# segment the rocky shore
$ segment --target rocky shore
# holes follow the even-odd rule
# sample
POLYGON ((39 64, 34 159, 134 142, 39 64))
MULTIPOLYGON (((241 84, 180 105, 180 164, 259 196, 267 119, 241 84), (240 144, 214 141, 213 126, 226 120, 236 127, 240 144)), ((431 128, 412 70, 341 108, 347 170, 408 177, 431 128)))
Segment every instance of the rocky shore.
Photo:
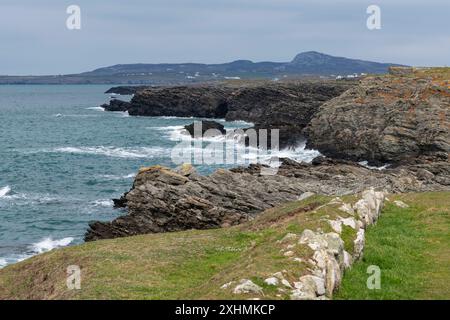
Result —
POLYGON ((128 213, 111 222, 92 222, 85 236, 86 241, 135 235, 149 233, 167 232, 194 229, 208 229, 235 225, 250 220, 263 211, 289 201, 297 200, 312 192, 327 195, 345 195, 361 192, 369 187, 396 193, 405 192, 417 192, 435 190, 450 190, 450 167, 448 162, 433 162, 403 166, 382 170, 370 169, 351 162, 320 158, 315 159, 312 164, 300 163, 285 158, 276 175, 261 175, 261 165, 252 165, 247 168, 238 168, 230 170, 221 169, 208 176, 199 175, 192 166, 186 165, 174 170, 159 166, 155 166, 141 169, 134 181, 133 188, 115 203, 128 209, 128 213))
POLYGON ((440 74, 420 71, 383 77, 368 77, 358 84, 314 83, 279 84, 268 87, 259 85, 238 88, 222 87, 184 87, 151 89, 139 91, 127 107, 130 114, 212 117, 224 117, 230 120, 240 119, 255 122, 255 127, 268 128, 272 126, 286 128, 283 143, 294 142, 305 133, 308 138, 308 146, 319 149, 327 157, 318 157, 310 164, 284 159, 276 175, 262 175, 263 166, 259 165, 229 170, 219 170, 208 176, 198 175, 192 166, 183 166, 175 170, 157 166, 142 169, 137 176, 131 190, 115 202, 117 206, 126 207, 129 213, 111 222, 92 222, 85 236, 86 241, 143 234, 194 229, 207 229, 235 225, 250 220, 266 209, 303 197, 309 193, 329 195, 344 195, 357 193, 370 188, 396 193, 450 190, 450 165, 448 157, 450 150, 449 122, 450 95, 448 78, 440 74), (366 160, 373 164, 390 163, 385 170, 369 169, 354 161, 366 160))
MULTIPOLYGON (((352 81, 294 81, 284 82, 252 81, 237 84, 227 83, 216 85, 180 86, 176 87, 139 88, 129 104, 113 100, 108 104, 101 106, 107 111, 127 111, 132 116, 166 116, 212 118, 224 118, 229 121, 240 120, 254 123, 255 129, 280 129, 280 148, 295 146, 303 137, 302 131, 308 124, 312 117, 323 103, 341 94, 357 83, 352 81)), ((113 91, 121 90, 114 88, 113 91)))

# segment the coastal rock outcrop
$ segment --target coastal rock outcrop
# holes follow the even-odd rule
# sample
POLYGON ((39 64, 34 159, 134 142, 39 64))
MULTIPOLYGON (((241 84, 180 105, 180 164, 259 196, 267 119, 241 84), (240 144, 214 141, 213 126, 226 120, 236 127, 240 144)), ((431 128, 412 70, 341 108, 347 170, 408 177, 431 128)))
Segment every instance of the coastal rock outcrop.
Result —
POLYGON ((166 116, 189 117, 212 118, 224 118, 227 112, 227 105, 226 98, 230 90, 226 88, 221 88, 213 86, 179 86, 175 87, 168 87, 150 88, 143 90, 137 92, 131 101, 131 105, 128 111, 131 116, 166 116))
POLYGON ((226 134, 226 131, 223 125, 217 122, 213 121, 204 120, 202 121, 198 121, 184 127, 189 133, 193 138, 196 134, 201 134, 202 138, 204 136, 213 136, 222 134, 222 135, 226 134), (195 132, 196 126, 200 129, 198 133, 195 132))
POLYGON ((111 222, 92 222, 84 238, 88 241, 150 233, 177 231, 191 229, 207 229, 239 224, 253 218, 264 210, 289 201, 297 200, 306 192, 330 195, 343 195, 361 192, 369 187, 373 187, 391 192, 406 192, 450 189, 450 167, 447 162, 434 162, 399 167, 383 170, 370 169, 350 162, 327 159, 322 159, 314 164, 299 163, 292 160, 284 159, 276 175, 261 175, 263 166, 256 165, 228 170, 220 169, 207 176, 200 175, 189 164, 174 170, 159 166, 155 166, 141 169, 135 179, 132 189, 119 201, 121 206, 126 206, 128 214, 120 217, 111 222))
POLYGON ((360 85, 353 87, 338 97, 326 102, 313 117, 305 132, 308 139, 308 147, 317 149, 323 154, 327 156, 361 161, 366 159, 370 163, 379 163, 409 161, 416 158, 440 160, 446 160, 450 151, 450 81, 432 77, 411 75, 401 76, 369 77, 361 81, 360 85))
POLYGON ((294 146, 304 139, 302 131, 309 122, 321 104, 341 94, 349 88, 355 85, 355 82, 321 81, 257 82, 250 82, 238 86, 226 84, 147 88, 138 90, 130 103, 122 106, 117 102, 113 100, 110 107, 102 106, 108 111, 128 111, 131 116, 165 116, 215 118, 224 118, 230 121, 241 120, 254 123, 255 130, 264 129, 275 129, 279 129, 279 144, 281 148, 294 146))
POLYGON ((124 112, 128 110, 130 108, 131 104, 128 102, 116 99, 112 99, 109 103, 110 104, 104 104, 100 106, 105 109, 105 111, 117 112, 119 111, 124 112))

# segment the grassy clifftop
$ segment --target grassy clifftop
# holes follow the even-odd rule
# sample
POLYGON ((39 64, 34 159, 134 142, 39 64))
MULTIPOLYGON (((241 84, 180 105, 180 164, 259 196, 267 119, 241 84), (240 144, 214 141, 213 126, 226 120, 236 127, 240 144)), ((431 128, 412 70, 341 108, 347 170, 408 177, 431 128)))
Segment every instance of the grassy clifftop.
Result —
MULTIPOLYGON (((223 229, 156 234, 93 242, 50 252, 0 270, 0 299, 227 299, 252 298, 252 295, 237 295, 228 290, 220 289, 223 284, 245 278, 262 287, 265 299, 286 299, 287 295, 264 283, 264 279, 275 273, 285 270, 284 277, 291 283, 303 274, 308 265, 284 254, 280 242, 288 233, 301 233, 305 228, 314 229, 320 228, 327 232, 331 230, 326 220, 337 215, 334 209, 319 207, 331 200, 327 197, 314 196, 305 200, 289 203, 281 207, 268 210, 253 221, 239 226, 223 229), (69 265, 81 266, 82 275, 81 290, 68 290, 66 284, 66 270, 69 265)), ((450 192, 392 195, 390 201, 400 199, 411 206, 403 210, 388 202, 379 223, 368 230, 365 257, 346 273, 338 298, 354 299, 369 298, 450 298, 449 286, 450 280, 449 270, 450 192), (379 293, 367 292, 365 285, 367 277, 365 273, 367 265, 378 264, 382 269, 382 289, 379 293)), ((344 229, 341 235, 349 252, 353 250, 350 240, 354 237, 353 230, 344 229)), ((309 255, 308 248, 298 246, 293 249, 295 257, 302 259, 309 255)), ((343 197, 346 202, 355 201, 354 197, 343 197)))

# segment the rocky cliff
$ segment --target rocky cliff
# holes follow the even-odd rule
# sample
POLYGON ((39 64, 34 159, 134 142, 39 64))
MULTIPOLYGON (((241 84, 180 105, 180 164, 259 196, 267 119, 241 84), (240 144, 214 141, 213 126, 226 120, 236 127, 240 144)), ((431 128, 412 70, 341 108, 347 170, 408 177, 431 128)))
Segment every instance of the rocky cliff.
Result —
POLYGON ((308 146, 317 149, 322 153, 328 156, 357 160, 367 160, 374 163, 408 161, 417 158, 447 159, 450 151, 450 78, 425 70, 403 75, 396 70, 395 75, 383 77, 369 77, 362 80, 360 84, 350 89, 342 95, 323 104, 313 118, 305 131, 308 139, 308 146))
POLYGON ((215 118, 225 118, 230 121, 237 120, 242 120, 255 123, 255 129, 280 129, 280 147, 287 147, 294 145, 302 138, 302 129, 308 124, 321 104, 341 94, 357 83, 346 81, 311 81, 269 82, 264 81, 260 82, 247 82, 236 85, 230 84, 168 87, 139 89, 129 104, 112 100, 109 105, 102 105, 107 111, 128 111, 131 116, 169 116, 215 118))
POLYGON ((299 199, 303 194, 311 192, 330 195, 342 195, 360 192, 369 187, 373 187, 391 192, 405 192, 450 189, 450 166, 444 162, 435 162, 399 167, 382 171, 369 169, 353 163, 322 158, 317 158, 312 164, 300 163, 285 159, 277 174, 272 176, 261 175, 261 166, 257 165, 229 170, 221 169, 208 176, 198 175, 191 166, 184 166, 174 171, 164 167, 156 166, 142 169, 137 176, 131 190, 117 203, 128 208, 128 214, 110 222, 92 222, 85 237, 87 241, 149 233, 165 232, 192 229, 207 229, 239 224, 251 219, 264 210, 286 202, 299 199))

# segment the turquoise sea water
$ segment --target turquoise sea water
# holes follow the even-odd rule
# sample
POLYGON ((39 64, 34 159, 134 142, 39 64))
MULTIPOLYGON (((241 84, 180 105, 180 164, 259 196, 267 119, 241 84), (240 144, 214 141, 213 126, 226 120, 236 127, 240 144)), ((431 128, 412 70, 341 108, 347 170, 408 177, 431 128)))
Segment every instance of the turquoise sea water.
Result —
MULTIPOLYGON (((111 199, 119 196, 130 189, 135 174, 140 167, 156 164, 175 167, 170 157, 171 150, 178 142, 182 126, 192 123, 193 119, 185 118, 165 118, 131 117, 126 113, 116 113, 104 112, 99 106, 110 98, 103 93, 111 86, 98 85, 26 86, 0 86, 0 267, 57 247, 81 243, 90 220, 110 220, 126 212, 113 209, 111 199)), ((248 123, 220 121, 228 128, 248 127, 248 123)), ((201 165, 197 169, 202 173, 209 173, 218 166, 201 165)), ((311 159, 315 153, 300 154, 311 159)))

